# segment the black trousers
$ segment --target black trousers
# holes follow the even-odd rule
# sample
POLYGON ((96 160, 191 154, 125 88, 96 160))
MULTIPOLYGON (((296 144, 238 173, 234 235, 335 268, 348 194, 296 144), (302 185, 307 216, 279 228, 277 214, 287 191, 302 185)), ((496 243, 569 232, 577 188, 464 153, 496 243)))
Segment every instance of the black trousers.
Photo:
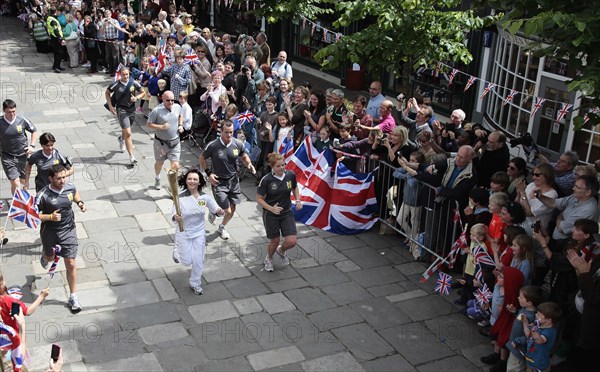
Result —
POLYGON ((52 69, 58 69, 61 67, 61 63, 63 55, 63 53, 62 46, 59 40, 55 38, 50 38, 50 45, 52 49, 52 51, 54 55, 54 60, 53 64, 52 69))

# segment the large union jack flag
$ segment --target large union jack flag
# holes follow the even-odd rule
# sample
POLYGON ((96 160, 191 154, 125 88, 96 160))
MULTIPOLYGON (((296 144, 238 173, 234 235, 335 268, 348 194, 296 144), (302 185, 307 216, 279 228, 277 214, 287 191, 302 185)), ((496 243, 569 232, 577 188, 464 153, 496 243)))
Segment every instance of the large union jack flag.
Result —
POLYGON ((451 287, 452 277, 446 273, 440 272, 437 280, 437 284, 435 288, 435 291, 441 294, 448 295, 451 287))
POLYGON ((13 372, 20 372, 23 366, 23 355, 21 347, 21 341, 17 331, 10 326, 0 321, 0 349, 5 350, 11 350, 11 359, 13 367, 13 372))
POLYGON ((351 173, 341 162, 336 164, 332 151, 327 149, 321 153, 315 149, 308 136, 293 155, 286 166, 296 174, 303 207, 300 211, 295 211, 295 216, 297 221, 334 233, 347 235, 359 233, 370 229, 378 219, 375 215, 377 209, 374 188, 374 173, 360 174, 351 173))
POLYGON ((39 211, 37 207, 36 198, 28 193, 26 190, 17 190, 14 195, 9 212, 8 217, 26 224, 29 228, 36 229, 40 222, 39 211))
POLYGON ((156 66, 156 71, 155 69, 156 74, 160 73, 163 70, 170 64, 168 57, 166 53, 166 43, 163 41, 161 46, 159 47, 156 66))

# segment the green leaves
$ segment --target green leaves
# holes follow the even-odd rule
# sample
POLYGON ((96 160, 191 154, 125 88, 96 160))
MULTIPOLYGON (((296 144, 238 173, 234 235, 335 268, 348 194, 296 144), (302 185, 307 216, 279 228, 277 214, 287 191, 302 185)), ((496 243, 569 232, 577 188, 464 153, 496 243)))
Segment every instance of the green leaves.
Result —
MULTIPOLYGON (((473 59, 464 43, 468 31, 481 28, 484 24, 484 19, 473 15, 472 11, 457 11, 453 10, 461 4, 461 0, 341 0, 337 1, 329 0, 263 0, 264 6, 260 11, 271 19, 286 20, 293 17, 306 17, 313 20, 318 19, 310 16, 330 11, 339 16, 333 26, 343 30, 346 26, 353 29, 358 25, 368 24, 356 32, 347 34, 338 42, 330 45, 318 52, 314 58, 325 68, 339 68, 349 63, 358 63, 366 67, 371 75, 378 76, 382 71, 399 72, 403 62, 433 66, 436 61, 454 61, 468 64, 473 59)), ((497 18, 488 16, 485 23, 490 24, 497 18)))
MULTIPOLYGON (((600 41, 600 7, 597 0, 558 1, 554 0, 483 0, 482 3, 503 13, 501 26, 514 34, 521 32, 535 40, 530 46, 536 56, 552 56, 552 58, 568 60, 570 67, 575 68, 579 72, 576 78, 567 85, 570 91, 581 90, 585 96, 600 96, 600 41)), ((600 107, 600 98, 594 98, 593 104, 600 107)), ((577 128, 583 119, 575 119, 577 128)))

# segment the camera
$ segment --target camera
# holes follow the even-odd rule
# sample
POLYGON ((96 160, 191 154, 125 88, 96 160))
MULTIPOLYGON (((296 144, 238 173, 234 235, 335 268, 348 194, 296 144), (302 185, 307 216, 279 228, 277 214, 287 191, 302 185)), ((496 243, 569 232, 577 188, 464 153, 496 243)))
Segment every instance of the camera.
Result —
POLYGON ((334 138, 336 139, 333 139, 333 147, 339 147, 340 145, 340 140, 338 138, 334 138))
POLYGON ((526 133, 518 137, 510 140, 509 142, 511 147, 513 148, 519 145, 522 145, 528 147, 532 146, 534 143, 530 133, 526 133))
POLYGON ((388 134, 386 133, 384 133, 382 137, 377 139, 378 144, 383 144, 386 139, 388 138, 388 134))
POLYGON ((244 74, 248 72, 249 71, 251 70, 247 67, 245 66, 244 65, 241 69, 242 73, 244 73, 244 74))
POLYGON ((532 225, 531 223, 531 227, 535 233, 539 233, 541 228, 541 222, 540 220, 536 220, 532 225))

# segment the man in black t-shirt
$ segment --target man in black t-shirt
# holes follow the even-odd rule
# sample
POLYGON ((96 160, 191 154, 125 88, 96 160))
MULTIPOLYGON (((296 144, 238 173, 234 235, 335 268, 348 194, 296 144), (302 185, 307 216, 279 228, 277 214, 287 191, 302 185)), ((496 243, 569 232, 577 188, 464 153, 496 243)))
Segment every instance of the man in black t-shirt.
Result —
POLYGON ((64 258, 67 275, 67 279, 70 291, 70 295, 68 303, 70 310, 74 313, 78 313, 81 309, 76 293, 76 259, 78 244, 74 215, 71 204, 76 203, 82 212, 86 212, 86 207, 74 185, 66 182, 67 170, 62 164, 55 164, 49 171, 50 184, 41 190, 37 197, 41 222, 40 235, 42 240, 43 252, 40 263, 44 269, 48 268, 50 262, 54 261, 55 254, 54 247, 60 246, 60 256, 64 258))
MULTIPOLYGON (((221 136, 207 145, 204 151, 199 158, 199 164, 205 171, 208 179, 212 186, 214 196, 217 203, 225 212, 224 218, 218 229, 220 235, 222 239, 229 239, 229 234, 225 228, 226 224, 231 220, 236 208, 236 204, 241 204, 239 179, 237 173, 237 162, 239 157, 243 163, 254 175, 256 171, 248 155, 245 151, 243 143, 233 137, 234 125, 229 119, 222 122, 221 136), (207 159, 211 159, 213 168, 211 172, 207 165, 207 159)), ((214 223, 214 216, 212 213, 209 217, 209 222, 214 223)))
POLYGON ((118 121, 122 130, 122 134, 118 136, 119 145, 122 152, 126 149, 130 157, 130 162, 133 166, 137 161, 133 154, 133 145, 131 135, 131 125, 133 124, 135 116, 135 102, 140 99, 145 95, 139 82, 130 78, 130 72, 128 68, 122 68, 120 71, 120 79, 110 84, 105 93, 108 108, 112 114, 117 116, 118 121))
POLYGON ((37 129, 29 120, 16 114, 16 103, 10 99, 6 99, 3 103, 2 107, 4 114, 0 119, 0 144, 1 160, 4 171, 11 184, 11 196, 15 194, 16 189, 25 182, 25 169, 27 157, 33 153, 37 136, 37 129), (31 133, 31 142, 28 142, 26 131, 31 133))

